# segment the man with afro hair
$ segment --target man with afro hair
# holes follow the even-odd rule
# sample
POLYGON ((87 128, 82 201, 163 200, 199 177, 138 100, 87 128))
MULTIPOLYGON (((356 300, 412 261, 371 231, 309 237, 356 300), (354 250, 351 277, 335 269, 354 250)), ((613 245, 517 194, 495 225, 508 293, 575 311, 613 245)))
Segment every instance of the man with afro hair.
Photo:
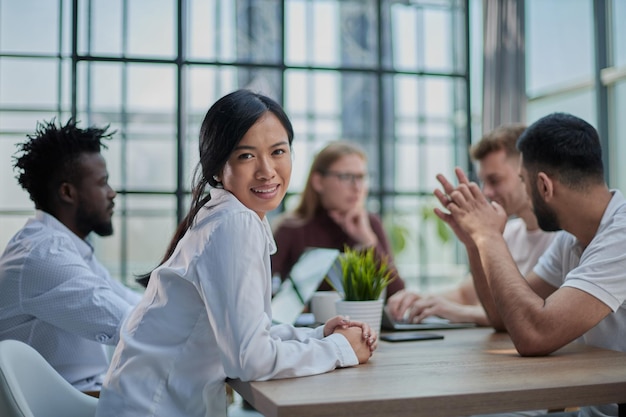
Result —
POLYGON ((104 236, 112 235, 113 229, 111 221, 116 193, 109 185, 106 163, 100 151, 106 147, 102 141, 112 138, 107 128, 79 128, 72 118, 65 125, 57 125, 54 121, 38 123, 36 132, 18 145, 18 151, 14 157, 14 166, 19 184, 27 191, 35 206, 35 215, 12 237, 0 259, 0 340, 13 339, 21 341, 33 347, 69 382, 79 390, 98 393, 109 362, 105 345, 115 345, 119 339, 119 328, 124 318, 141 296, 112 278, 106 269, 99 263, 87 238, 91 232, 104 236))

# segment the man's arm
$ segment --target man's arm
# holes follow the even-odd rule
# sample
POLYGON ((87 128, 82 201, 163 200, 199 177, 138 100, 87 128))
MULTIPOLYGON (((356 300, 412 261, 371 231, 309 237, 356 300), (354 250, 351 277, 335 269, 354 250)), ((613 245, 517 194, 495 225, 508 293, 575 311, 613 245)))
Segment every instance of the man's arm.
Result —
POLYGON ((562 287, 553 292, 544 300, 541 295, 549 293, 553 288, 533 273, 529 274, 528 281, 518 275, 513 274, 509 262, 503 262, 501 249, 485 243, 479 244, 485 264, 486 274, 497 310, 519 353, 524 356, 547 355, 579 337, 593 327, 611 312, 608 306, 593 296, 576 288, 562 287))
MULTIPOLYGON (((505 330, 505 327, 500 317, 493 300, 491 291, 487 282, 480 255, 473 239, 460 225, 455 217, 451 214, 436 208, 435 213, 440 219, 447 223, 461 242, 465 245, 468 257, 468 261, 476 295, 483 307, 488 320, 494 328, 499 331, 505 330)), ((447 208, 452 202, 450 194, 455 192, 455 187, 442 175, 438 175, 437 179, 441 184, 443 188, 443 192, 437 189, 434 193, 442 205, 447 208)), ((456 168, 455 172, 460 184, 467 186, 470 182, 462 170, 456 168)), ((506 245, 502 236, 502 232, 506 218, 505 214, 501 228, 496 221, 495 227, 498 234, 498 238, 506 245)))
POLYGON ((468 258, 474 289, 478 299, 484 310, 488 321, 493 328, 497 331, 506 331, 506 327, 501 318, 493 298, 492 292, 489 286, 479 251, 475 246, 467 247, 468 258))
POLYGON ((474 278, 479 296, 484 292, 485 286, 490 289, 495 306, 519 353, 524 356, 549 354, 580 336, 594 326, 611 312, 610 308, 598 299, 583 291, 568 287, 562 287, 555 291, 545 299, 535 291, 531 285, 544 295, 550 292, 546 286, 537 283, 539 278, 530 273, 528 283, 520 274, 501 235, 501 218, 505 216, 501 207, 487 201, 475 183, 460 184, 452 193, 448 193, 452 201, 447 206, 459 227, 470 236, 476 247, 481 262, 485 280, 474 278))

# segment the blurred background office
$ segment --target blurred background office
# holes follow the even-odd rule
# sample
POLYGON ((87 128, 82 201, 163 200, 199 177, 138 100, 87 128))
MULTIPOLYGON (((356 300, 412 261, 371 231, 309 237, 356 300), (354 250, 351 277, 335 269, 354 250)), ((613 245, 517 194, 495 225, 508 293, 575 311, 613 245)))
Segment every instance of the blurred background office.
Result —
POLYGON ((431 215, 438 171, 450 176, 455 165, 472 171, 467 151, 470 143, 500 123, 531 122, 550 112, 566 111, 586 119, 598 129, 604 141, 609 185, 626 192, 626 188, 626 124, 626 0, 59 0, 0 0, 0 250, 33 212, 32 204, 15 180, 11 165, 16 143, 34 131, 37 120, 77 118, 81 126, 109 124, 118 132, 105 153, 113 187, 118 191, 113 237, 93 239, 98 256, 115 278, 134 286, 134 275, 154 268, 188 202, 192 170, 197 160, 197 137, 202 115, 217 98, 237 88, 248 87, 272 96, 284 105, 296 128, 294 172, 285 206, 291 208, 302 190, 313 154, 329 141, 344 139, 358 142, 368 151, 371 176, 369 208, 381 216, 393 243, 397 267, 409 287, 430 292, 459 281, 467 268, 463 252, 447 229, 431 215))

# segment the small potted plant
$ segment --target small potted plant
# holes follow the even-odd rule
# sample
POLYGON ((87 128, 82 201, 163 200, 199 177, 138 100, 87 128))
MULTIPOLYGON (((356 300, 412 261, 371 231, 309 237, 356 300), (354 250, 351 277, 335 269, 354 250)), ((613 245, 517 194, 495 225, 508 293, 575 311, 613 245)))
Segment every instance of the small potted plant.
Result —
POLYGON ((374 247, 364 250, 352 249, 347 246, 339 260, 339 264, 341 271, 341 277, 340 281, 343 288, 334 288, 344 297, 336 302, 337 314, 348 316, 352 319, 366 322, 379 333, 384 302, 382 296, 385 289, 393 280, 392 271, 386 258, 378 258, 374 252, 374 247))

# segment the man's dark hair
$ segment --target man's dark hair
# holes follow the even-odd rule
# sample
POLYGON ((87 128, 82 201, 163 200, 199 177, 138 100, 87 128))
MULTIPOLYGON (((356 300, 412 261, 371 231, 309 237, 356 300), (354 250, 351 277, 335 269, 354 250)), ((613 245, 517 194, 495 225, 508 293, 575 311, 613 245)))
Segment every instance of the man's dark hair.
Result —
POLYGON ((602 183, 604 179, 601 144, 598 134, 595 128, 585 121, 573 115, 564 113, 553 113, 538 120, 526 129, 517 142, 517 147, 522 154, 524 166, 532 176, 541 171, 557 179, 566 186, 575 189, 584 189, 589 185, 602 183))
POLYGON ((64 182, 76 183, 80 177, 78 162, 81 155, 85 153, 98 153, 107 146, 102 143, 102 139, 110 139, 113 133, 107 133, 108 127, 102 128, 90 127, 86 129, 79 129, 74 119, 70 119, 66 124, 57 126, 54 119, 48 122, 38 122, 35 135, 27 135, 27 140, 17 145, 18 150, 13 157, 14 163, 14 169, 17 173, 16 177, 20 186, 28 192, 37 209, 50 211, 53 204, 53 197, 60 185, 64 182))

